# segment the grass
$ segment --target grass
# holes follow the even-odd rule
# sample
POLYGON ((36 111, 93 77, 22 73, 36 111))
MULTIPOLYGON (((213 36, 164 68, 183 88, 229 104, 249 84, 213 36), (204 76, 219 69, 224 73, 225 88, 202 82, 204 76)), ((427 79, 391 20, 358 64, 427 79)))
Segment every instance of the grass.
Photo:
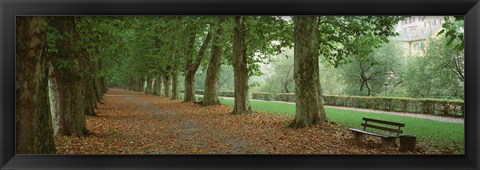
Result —
MULTIPOLYGON (((455 123, 443 122, 426 119, 402 116, 378 113, 347 110, 332 108, 326 108, 326 112, 328 119, 348 127, 361 128, 360 123, 362 123, 362 118, 365 117, 404 123, 407 125, 402 129, 404 134, 413 135, 417 136, 417 140, 418 144, 425 147, 444 148, 448 147, 454 149, 456 153, 464 153, 464 124, 460 123, 455 123)), ((293 117, 295 113, 295 105, 293 104, 277 102, 252 100, 250 102, 253 111, 257 111, 268 112, 285 116, 289 116, 293 117)), ((234 100, 230 98, 220 98, 220 103, 228 105, 234 105, 234 100)))

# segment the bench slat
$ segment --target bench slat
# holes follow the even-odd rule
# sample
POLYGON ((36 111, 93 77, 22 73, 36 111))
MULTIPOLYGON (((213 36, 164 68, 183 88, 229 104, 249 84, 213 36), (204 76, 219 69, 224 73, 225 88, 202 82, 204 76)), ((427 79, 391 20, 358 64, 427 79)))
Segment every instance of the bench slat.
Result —
POLYGON ((403 131, 398 129, 396 129, 385 127, 375 125, 369 124, 361 123, 361 126, 365 126, 366 127, 378 129, 386 131, 388 131, 396 133, 403 133, 403 131))
POLYGON ((406 126, 404 125, 406 124, 400 123, 387 121, 375 119, 367 118, 363 118, 364 121, 369 121, 379 123, 391 125, 402 127, 406 126))
POLYGON ((362 130, 359 129, 349 128, 350 131, 354 131, 370 135, 375 136, 381 137, 384 138, 395 138, 395 136, 391 136, 383 134, 375 133, 362 130))

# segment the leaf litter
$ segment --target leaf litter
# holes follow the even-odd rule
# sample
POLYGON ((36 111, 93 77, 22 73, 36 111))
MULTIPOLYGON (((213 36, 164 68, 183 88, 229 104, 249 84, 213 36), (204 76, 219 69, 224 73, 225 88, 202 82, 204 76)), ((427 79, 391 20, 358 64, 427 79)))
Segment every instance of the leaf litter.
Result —
POLYGON ((231 114, 232 107, 224 105, 204 106, 142 93, 113 88, 108 92, 103 100, 104 104, 99 104, 96 110, 97 116, 86 116, 86 125, 91 135, 83 137, 70 137, 62 136, 56 137, 56 148, 58 154, 425 154, 448 153, 448 150, 418 146, 415 151, 407 152, 399 152, 397 148, 382 148, 380 138, 370 137, 360 140, 353 140, 351 134, 346 126, 332 122, 328 122, 301 129, 295 129, 285 127, 293 117, 282 116, 261 112, 255 112, 251 114, 235 115, 231 114))

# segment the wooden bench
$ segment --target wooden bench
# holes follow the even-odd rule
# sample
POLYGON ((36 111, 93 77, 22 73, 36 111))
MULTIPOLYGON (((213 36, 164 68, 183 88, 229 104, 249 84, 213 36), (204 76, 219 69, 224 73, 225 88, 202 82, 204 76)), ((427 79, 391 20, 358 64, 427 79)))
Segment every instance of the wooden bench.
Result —
POLYGON ((361 139, 368 135, 376 136, 381 138, 383 147, 395 147, 396 143, 396 139, 404 132, 399 128, 406 126, 404 125, 406 124, 394 122, 382 120, 367 118, 363 118, 364 123, 361 123, 361 126, 363 126, 363 130, 359 129, 351 128, 348 130, 352 131, 354 139, 361 139), (370 128, 384 131, 389 133, 379 133, 368 131, 366 131, 368 126, 368 128, 370 128), (371 123, 373 122, 374 124, 371 123), (389 126, 384 126, 387 125, 389 126))

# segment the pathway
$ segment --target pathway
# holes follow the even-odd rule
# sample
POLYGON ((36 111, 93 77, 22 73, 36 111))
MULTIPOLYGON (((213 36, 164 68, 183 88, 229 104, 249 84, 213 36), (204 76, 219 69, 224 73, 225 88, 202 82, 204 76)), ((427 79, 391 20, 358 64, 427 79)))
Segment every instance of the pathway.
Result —
MULTIPOLYGON (((333 122, 325 123, 310 128, 302 129, 285 128, 287 124, 291 121, 291 117, 276 116, 269 113, 260 113, 240 115, 232 115, 230 106, 221 105, 204 107, 191 103, 185 103, 179 100, 172 100, 151 95, 115 88, 111 88, 103 100, 104 104, 100 104, 97 110, 97 116, 87 116, 87 128, 92 135, 85 137, 56 137, 57 152, 62 154, 196 154, 309 154, 377 154, 388 153, 392 154, 399 153, 397 149, 382 149, 380 140, 375 138, 361 141, 353 140, 347 128, 333 122)), ((414 153, 427 153, 429 152, 420 148, 414 153)))

